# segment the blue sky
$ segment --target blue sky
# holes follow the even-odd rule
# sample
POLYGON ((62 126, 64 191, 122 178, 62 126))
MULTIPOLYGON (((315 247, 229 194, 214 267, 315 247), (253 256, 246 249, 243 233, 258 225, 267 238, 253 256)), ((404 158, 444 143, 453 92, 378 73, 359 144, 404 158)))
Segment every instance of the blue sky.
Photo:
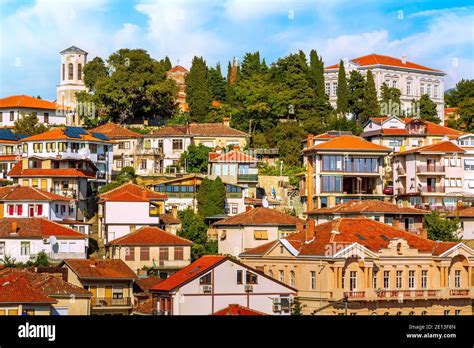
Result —
POLYGON ((406 55, 408 60, 447 72, 446 88, 452 87, 462 78, 474 78, 474 7, 472 1, 413 1, 342 0, 322 1, 262 0, 258 1, 244 0, 138 0, 134 1, 116 0, 0 0, 0 97, 17 94, 38 95, 45 99, 54 100, 59 76, 59 50, 75 45, 89 52, 89 60, 96 56, 106 57, 119 48, 145 48, 157 60, 168 55, 173 62, 189 67, 193 55, 203 55, 210 65, 220 61, 224 66, 234 57, 241 58, 245 52, 259 50, 268 63, 299 49, 307 52, 314 47, 321 55, 328 66, 345 58, 351 59, 371 52, 399 57, 406 55))

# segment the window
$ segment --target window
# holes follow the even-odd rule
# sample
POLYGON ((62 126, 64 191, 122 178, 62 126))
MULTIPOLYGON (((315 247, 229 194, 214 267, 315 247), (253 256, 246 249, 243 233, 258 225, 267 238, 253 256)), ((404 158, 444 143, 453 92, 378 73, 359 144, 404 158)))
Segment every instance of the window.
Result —
POLYGON ((174 260, 184 260, 184 248, 181 246, 175 246, 174 249, 174 260))
POLYGON ((167 247, 160 247, 159 250, 159 260, 161 261, 165 261, 169 260, 169 248, 167 247))
POLYGON ((7 204, 7 209, 8 215, 13 216, 14 214, 14 206, 13 204, 9 204, 8 206, 7 204))
POLYGON ((35 309, 23 309, 22 311, 22 315, 29 316, 34 316, 35 314, 35 309))
POLYGON ((123 297, 123 287, 121 286, 115 286, 115 284, 112 288, 112 298, 115 299, 122 299, 123 297))
POLYGON ((459 270, 455 270, 454 280, 454 284, 455 288, 460 288, 461 286, 461 271, 459 270))
POLYGON ((434 98, 438 98, 438 89, 439 89, 438 85, 434 85, 434 98))
POLYGON ((461 315, 461 310, 457 309, 456 311, 455 309, 455 315, 461 315))
POLYGON ((406 93, 409 97, 411 94, 411 81, 407 81, 406 89, 406 93))
POLYGON ((147 169, 147 161, 146 159, 142 159, 140 163, 140 169, 147 169))
POLYGON ((350 271, 350 291, 352 291, 356 290, 357 286, 357 272, 355 271, 350 271))
POLYGON ((182 150, 183 148, 183 140, 181 139, 173 139, 172 142, 172 149, 175 150, 182 150))
POLYGON ((383 274, 383 285, 384 289, 389 289, 390 287, 390 271, 384 271, 383 274))
POLYGON ((25 256, 31 255, 30 254, 30 242, 21 242, 21 248, 20 255, 25 256))
POLYGON ((268 232, 265 230, 255 230, 254 232, 254 236, 255 240, 268 240, 268 232))
POLYGON ((243 271, 241 270, 237 270, 236 277, 237 275, 237 284, 242 284, 243 282, 243 271))
POLYGON ((17 206, 16 204, 16 212, 18 216, 21 216, 22 214, 23 206, 22 204, 18 204, 17 206))
POLYGON ((337 90, 338 84, 337 82, 333 82, 332 88, 333 86, 332 92, 333 96, 336 96, 337 94, 337 90))
POLYGON ((431 84, 428 84, 427 87, 427 95, 431 97, 431 84))
POLYGON ((428 271, 426 270, 422 270, 421 273, 421 288, 425 289, 426 287, 427 289, 427 275, 428 271))
POLYGON ((246 271, 246 284, 258 284, 258 276, 252 272, 246 271))
POLYGON ((79 151, 80 145, 79 143, 71 143, 71 152, 76 153, 79 151))
POLYGON ((77 76, 78 74, 77 78, 78 80, 82 80, 82 64, 79 63, 78 65, 77 72, 77 76))
POLYGON ((124 148, 126 149, 130 149, 131 147, 130 143, 131 142, 128 141, 124 142, 124 148))
POLYGON ((420 96, 424 95, 425 93, 425 86, 426 85, 422 84, 420 86, 420 96))
POLYGON ((36 179, 32 179, 32 183, 31 186, 35 188, 38 188, 38 179, 34 178, 36 179))
POLYGON ((413 270, 409 270, 409 275, 408 279, 409 289, 414 289, 415 287, 415 271, 413 270))
POLYGON ((3 121, 3 112, 0 112, 0 123, 4 122, 3 121))
POLYGON ((140 261, 149 261, 150 259, 150 247, 146 247, 142 246, 141 248, 140 246, 140 261))
POLYGON ((62 142, 58 143, 58 148, 60 152, 66 152, 67 150, 67 143, 65 142, 62 142))
POLYGON ((200 278, 199 281, 200 285, 211 285, 212 283, 211 278, 211 274, 210 272, 200 278))
POLYGON ((135 248, 133 247, 128 247, 126 248, 125 249, 125 260, 128 261, 135 261, 135 248))
POLYGON ((41 204, 37 204, 36 207, 36 211, 38 216, 41 216, 43 213, 43 205, 41 204))
POLYGON ((279 270, 279 280, 280 282, 284 282, 285 278, 284 270, 279 270))
POLYGON ((311 290, 315 290, 316 288, 316 272, 314 271, 310 271, 310 288, 311 290))
POLYGON ((399 270, 397 270, 396 273, 396 287, 397 289, 401 289, 402 287, 402 279, 403 271, 399 270))
POLYGON ((223 230, 221 234, 220 239, 221 241, 226 240, 226 230, 223 230))
POLYGON ((70 63, 68 65, 68 79, 71 80, 73 79, 73 65, 74 64, 70 63))
POLYGON ((340 176, 323 176, 322 179, 323 179, 323 183, 322 192, 342 192, 342 177, 340 176))
POLYGON ((372 278, 372 287, 375 289, 377 289, 377 274, 378 273, 374 272, 372 278))
POLYGON ((96 144, 89 144, 89 146, 90 152, 96 154, 98 149, 98 145, 96 144))
POLYGON ((49 123, 49 113, 44 113, 44 122, 45 124, 49 123))
POLYGON ((385 216, 385 224, 389 225, 393 225, 393 217, 389 217, 385 216))
POLYGON ((238 212, 238 207, 235 205, 233 205, 232 208, 232 214, 237 214, 238 212))
POLYGON ((0 255, 4 255, 5 253, 5 242, 0 242, 0 255))
POLYGON ((14 111, 10 111, 10 121, 14 121, 14 111))
POLYGON ((62 80, 65 80, 65 64, 62 64, 62 80))
POLYGON ((450 311, 451 310, 444 310, 444 315, 447 316, 449 315, 450 311))
POLYGON ((123 166, 123 161, 121 160, 116 160, 116 167, 118 168, 122 168, 123 166))
POLYGON ((326 82, 325 85, 325 91, 326 95, 328 95, 329 97, 330 93, 330 82, 326 82))
POLYGON ((43 150, 43 144, 41 143, 33 143, 33 149, 34 153, 42 152, 43 150))
POLYGON ((464 162, 464 167, 465 171, 474 171, 474 159, 465 159, 464 162))
POLYGON ((124 146, 124 142, 119 142, 118 145, 119 150, 120 149, 124 149, 125 147, 124 146))
POLYGON ((290 286, 295 287, 295 273, 294 271, 290 271, 290 286))

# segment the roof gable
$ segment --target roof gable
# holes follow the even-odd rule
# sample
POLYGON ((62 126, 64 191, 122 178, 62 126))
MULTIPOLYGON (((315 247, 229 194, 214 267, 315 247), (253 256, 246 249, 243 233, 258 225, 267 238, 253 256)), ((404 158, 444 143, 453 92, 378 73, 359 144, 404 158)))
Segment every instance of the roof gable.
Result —
POLYGON ((70 239, 86 239, 87 235, 70 228, 66 226, 44 218, 38 218, 4 218, 0 219, 0 238, 47 238, 51 236, 55 236, 59 239, 65 238, 70 239))
POLYGON ((135 184, 131 182, 128 182, 116 188, 102 194, 98 195, 100 202, 110 201, 123 202, 145 202, 153 200, 163 200, 167 198, 166 194, 159 193, 135 184))
POLYGON ((66 259, 59 265, 62 266, 66 265, 81 279, 103 279, 126 280, 132 280, 137 278, 136 274, 127 266, 125 262, 119 259, 87 259, 83 260, 77 259, 66 259))
POLYGON ((258 207, 242 213, 241 213, 223 220, 217 221, 213 226, 221 226, 244 225, 257 226, 261 225, 274 226, 284 225, 301 226, 304 224, 304 220, 298 218, 281 212, 277 210, 273 209, 258 207))
POLYGON ((92 132, 97 132, 105 135, 111 139, 129 139, 140 138, 143 136, 140 134, 132 131, 126 128, 114 123, 109 122, 103 125, 97 127, 90 130, 92 132))
POLYGON ((160 246, 191 246, 193 243, 189 240, 182 238, 156 227, 150 227, 146 226, 139 229, 120 238, 114 240, 108 243, 108 245, 137 245, 160 246))
POLYGON ((56 201, 71 202, 74 200, 72 198, 52 193, 41 189, 35 188, 28 186, 15 185, 9 186, 0 187, 0 201, 56 201))
POLYGON ((368 151, 385 152, 387 153, 392 151, 390 148, 373 143, 366 140, 360 137, 348 135, 337 137, 316 145, 312 147, 305 149, 305 151, 318 150, 341 150, 368 151))

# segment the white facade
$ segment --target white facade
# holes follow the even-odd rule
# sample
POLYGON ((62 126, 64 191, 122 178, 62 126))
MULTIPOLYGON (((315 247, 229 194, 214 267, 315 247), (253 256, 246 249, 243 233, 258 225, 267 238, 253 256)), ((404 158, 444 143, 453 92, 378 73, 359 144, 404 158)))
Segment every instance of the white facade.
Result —
POLYGON ((39 123, 49 125, 67 125, 67 119, 66 115, 67 113, 61 110, 52 109, 34 108, 15 108, 11 107, 9 108, 0 108, 0 127, 13 127, 15 122, 20 118, 21 118, 22 114, 26 115, 30 115, 34 112, 36 112, 38 119, 39 123))
POLYGON ((163 157, 161 164, 162 171, 166 171, 167 168, 178 164, 181 154, 185 152, 191 144, 192 140, 191 136, 169 136, 145 135, 143 140, 143 144, 142 146, 144 150, 155 151, 162 153, 163 157))
POLYGON ((66 106, 73 108, 77 108, 77 100, 75 94, 82 91, 88 91, 83 80, 83 69, 87 62, 87 57, 88 53, 72 45, 71 47, 60 52, 61 56, 61 62, 59 71, 60 77, 60 83, 57 87, 57 103, 66 106))
POLYGON ((461 136, 457 139, 456 144, 466 151, 463 155, 463 161, 462 165, 464 169, 463 191, 468 192, 474 195, 474 134, 465 134, 467 135, 461 136))
POLYGON ((56 221, 60 221, 64 219, 76 219, 76 205, 74 201, 69 202, 59 201, 5 201, 3 205, 0 205, 0 208, 3 208, 3 216, 6 217, 43 217, 49 220, 56 221))

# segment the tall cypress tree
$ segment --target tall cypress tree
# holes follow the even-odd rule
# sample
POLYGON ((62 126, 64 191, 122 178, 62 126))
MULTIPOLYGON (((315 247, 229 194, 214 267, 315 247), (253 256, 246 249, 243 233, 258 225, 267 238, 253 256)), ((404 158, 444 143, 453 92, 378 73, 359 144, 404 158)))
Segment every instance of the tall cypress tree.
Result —
POLYGON ((209 75, 212 93, 213 99, 219 101, 224 101, 226 97, 226 82, 222 75, 220 64, 221 63, 217 63, 215 68, 210 68, 209 71, 209 75))
POLYGON ((348 88, 344 63, 341 59, 340 61, 338 74, 337 97, 337 112, 346 115, 349 111, 348 92, 348 88))
POLYGON ((363 104, 364 106, 359 118, 359 125, 364 126, 367 121, 372 117, 380 117, 380 107, 378 101, 374 78, 371 70, 368 70, 366 78, 366 82, 365 86, 363 99, 364 103, 363 104))
POLYGON ((192 66, 186 78, 186 100, 189 106, 191 120, 195 122, 204 122, 210 111, 212 99, 212 93, 208 69, 203 58, 195 56, 192 61, 192 66))
POLYGON ((352 70, 348 81, 349 97, 348 99, 349 103, 349 111, 353 114, 354 120, 358 120, 364 108, 364 101, 365 87, 366 83, 364 78, 360 72, 356 70, 352 70))
POLYGON ((328 99, 325 92, 324 73, 324 64, 322 59, 317 53, 314 49, 310 51, 310 60, 309 77, 311 85, 313 88, 317 99, 322 99, 320 100, 328 99))
POLYGON ((168 56, 166 56, 163 61, 163 65, 165 70, 166 71, 170 70, 172 68, 172 64, 168 56))

